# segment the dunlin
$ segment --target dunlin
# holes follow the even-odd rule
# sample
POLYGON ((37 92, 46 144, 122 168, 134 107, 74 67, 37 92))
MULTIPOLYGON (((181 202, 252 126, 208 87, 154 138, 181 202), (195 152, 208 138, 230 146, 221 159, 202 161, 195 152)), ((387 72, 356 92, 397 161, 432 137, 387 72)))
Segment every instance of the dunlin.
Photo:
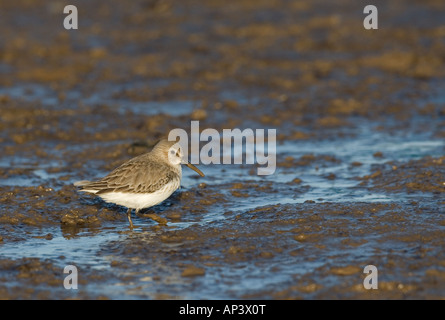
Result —
POLYGON ((115 169, 106 176, 96 181, 78 181, 74 185, 80 187, 80 191, 91 193, 101 197, 104 201, 120 205, 128 208, 127 215, 130 225, 130 229, 134 226, 131 219, 131 213, 134 208, 136 215, 142 209, 157 205, 169 197, 173 192, 179 188, 182 176, 181 163, 186 165, 202 176, 205 176, 200 170, 183 158, 183 154, 180 145, 174 141, 170 141, 163 139, 158 142, 151 151, 136 157, 124 163, 115 169))

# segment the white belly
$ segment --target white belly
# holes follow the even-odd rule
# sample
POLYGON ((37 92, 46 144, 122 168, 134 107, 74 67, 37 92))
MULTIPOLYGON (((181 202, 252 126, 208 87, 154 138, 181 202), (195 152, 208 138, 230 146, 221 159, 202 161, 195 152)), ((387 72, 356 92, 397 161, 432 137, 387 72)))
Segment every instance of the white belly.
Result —
POLYGON ((137 193, 115 192, 100 194, 99 195, 103 200, 110 203, 114 203, 128 208, 137 209, 141 209, 149 207, 156 205, 160 203, 166 199, 179 187, 179 183, 169 183, 159 190, 149 194, 137 193))

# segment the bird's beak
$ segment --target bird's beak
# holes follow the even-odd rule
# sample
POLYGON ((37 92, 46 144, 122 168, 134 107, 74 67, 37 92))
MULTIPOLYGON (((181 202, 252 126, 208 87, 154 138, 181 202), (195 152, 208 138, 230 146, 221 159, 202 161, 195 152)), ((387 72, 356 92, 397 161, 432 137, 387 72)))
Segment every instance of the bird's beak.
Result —
POLYGON ((204 177, 204 175, 196 166, 192 164, 187 161, 184 164, 188 167, 195 171, 196 172, 201 176, 204 177))

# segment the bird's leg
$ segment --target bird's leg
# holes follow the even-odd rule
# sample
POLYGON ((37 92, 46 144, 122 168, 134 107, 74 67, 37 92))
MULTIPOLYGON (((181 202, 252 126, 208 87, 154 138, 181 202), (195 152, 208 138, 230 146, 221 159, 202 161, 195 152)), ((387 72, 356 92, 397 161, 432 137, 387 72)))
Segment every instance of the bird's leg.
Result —
POLYGON ((130 224, 130 229, 133 229, 134 227, 134 226, 131 219, 131 210, 133 209, 129 208, 128 207, 127 216, 128 220, 130 224))

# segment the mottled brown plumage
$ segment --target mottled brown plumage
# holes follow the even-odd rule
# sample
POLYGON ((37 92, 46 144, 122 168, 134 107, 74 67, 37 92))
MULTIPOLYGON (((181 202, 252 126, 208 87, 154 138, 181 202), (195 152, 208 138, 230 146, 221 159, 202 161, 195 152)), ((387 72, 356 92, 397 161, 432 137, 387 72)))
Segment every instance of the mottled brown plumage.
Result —
MULTIPOLYGON (((181 165, 182 159, 182 153, 179 144, 163 139, 157 143, 151 152, 139 156, 127 161, 115 169, 106 176, 96 181, 79 181, 74 184, 81 188, 80 191, 91 193, 99 196, 107 202, 109 202, 128 207, 127 217, 130 223, 130 227, 134 227, 131 220, 131 209, 135 209, 137 214, 141 209, 153 206, 163 201, 171 195, 175 190, 179 188, 182 175, 181 165)), ((203 176, 202 172, 194 166, 185 161, 184 163, 203 176)))

